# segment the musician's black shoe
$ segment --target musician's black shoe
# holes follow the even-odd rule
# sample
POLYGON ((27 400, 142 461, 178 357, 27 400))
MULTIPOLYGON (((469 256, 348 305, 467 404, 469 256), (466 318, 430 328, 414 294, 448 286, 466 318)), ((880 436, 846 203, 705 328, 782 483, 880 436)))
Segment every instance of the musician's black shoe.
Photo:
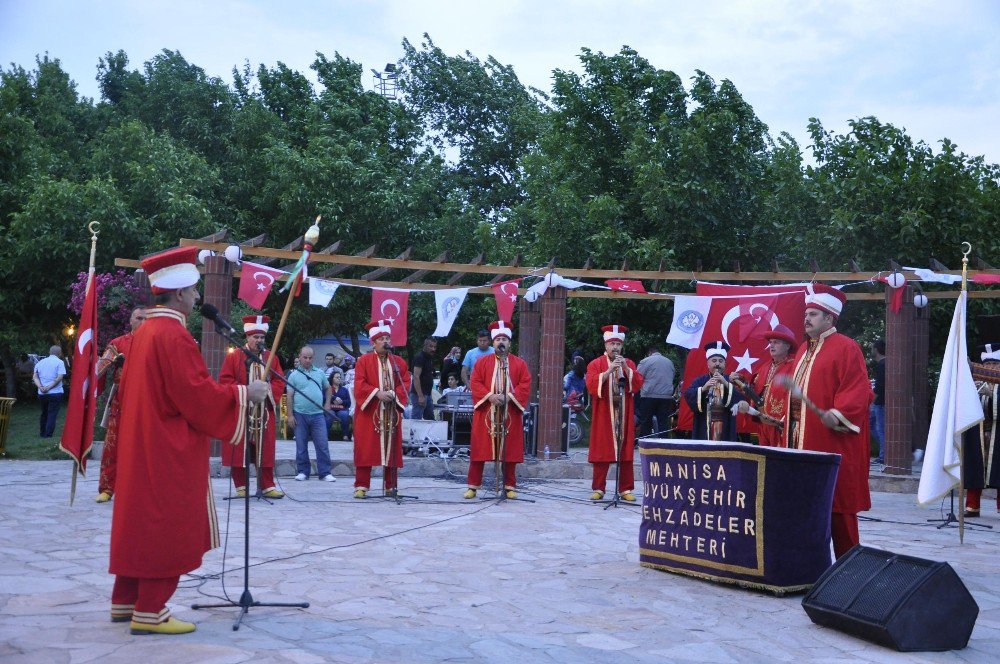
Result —
POLYGON ((980 510, 976 509, 966 508, 964 512, 964 517, 968 518, 971 517, 980 517, 980 510))
POLYGON ((398 490, 396 488, 392 488, 390 489, 386 489, 385 493, 386 497, 396 498, 398 494, 398 490))

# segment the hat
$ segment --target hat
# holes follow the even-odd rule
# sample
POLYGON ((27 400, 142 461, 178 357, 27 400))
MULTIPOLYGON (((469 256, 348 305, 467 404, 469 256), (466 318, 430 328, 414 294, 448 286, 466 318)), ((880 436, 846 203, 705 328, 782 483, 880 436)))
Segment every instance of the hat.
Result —
POLYGON ((805 304, 807 309, 810 308, 818 309, 836 316, 840 315, 844 304, 846 301, 846 295, 838 289, 828 285, 820 283, 811 283, 806 286, 806 295, 805 304))
POLYGON ((373 320, 364 327, 368 332, 369 339, 373 341, 378 337, 391 335, 391 327, 389 322, 384 320, 373 320))
POLYGON ((616 340, 624 342, 625 338, 625 334, 628 330, 627 327, 620 325, 608 325, 601 328, 603 333, 603 337, 605 342, 616 340))
POLYGON ((765 333, 763 338, 770 340, 775 339, 787 342, 793 348, 796 346, 797 342, 795 335, 788 327, 780 323, 776 328, 765 333))
POLYGON ((716 341, 708 343, 703 347, 706 352, 706 361, 714 356, 719 356, 723 358, 727 358, 730 347, 729 345, 722 341, 716 341))
POLYGON ((499 336, 504 336, 508 339, 512 339, 512 330, 503 320, 499 320, 490 324, 489 327, 491 339, 495 339, 499 336))
POLYGON ((154 295, 194 285, 199 281, 200 276, 196 266, 198 250, 196 246, 174 248, 148 257, 141 261, 141 266, 148 276, 154 295))
POLYGON ((994 360, 1000 361, 1000 344, 985 344, 977 349, 980 353, 981 361, 994 360))
POLYGON ((263 315, 249 315, 242 318, 245 336, 250 336, 254 334, 266 334, 269 329, 269 316, 263 315))

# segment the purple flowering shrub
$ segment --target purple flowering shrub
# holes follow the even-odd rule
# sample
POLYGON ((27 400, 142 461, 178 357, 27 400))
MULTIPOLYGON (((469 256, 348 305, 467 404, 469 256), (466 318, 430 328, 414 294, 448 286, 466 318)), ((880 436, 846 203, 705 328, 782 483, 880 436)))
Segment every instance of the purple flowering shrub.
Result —
MULTIPOLYGON (((97 288, 98 323, 98 340, 102 348, 108 341, 127 332, 132 310, 140 300, 140 289, 135 285, 133 276, 123 269, 107 273, 95 273, 95 284, 97 288)), ((88 273, 80 272, 71 287, 71 298, 67 308, 79 319, 85 299, 85 291, 88 273)))

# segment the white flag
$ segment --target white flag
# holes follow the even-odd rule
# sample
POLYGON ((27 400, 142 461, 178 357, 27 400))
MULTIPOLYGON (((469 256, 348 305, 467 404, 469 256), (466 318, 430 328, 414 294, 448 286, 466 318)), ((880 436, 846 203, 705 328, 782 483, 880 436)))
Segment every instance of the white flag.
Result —
POLYGON ((469 288, 452 289, 434 290, 435 295, 437 315, 437 326, 432 336, 442 338, 448 335, 454 323, 468 293, 469 288))
POLYGON ((912 271, 921 281, 938 283, 953 284, 961 282, 961 276, 957 275, 944 274, 938 273, 926 268, 904 267, 903 269, 912 271))
POLYGON ((946 347, 930 425, 918 491, 918 501, 922 506, 935 502, 959 484, 961 459, 961 433, 982 422, 984 415, 968 361, 966 338, 966 303, 967 293, 963 291, 959 295, 946 347))
POLYGON ((700 347, 703 334, 712 302, 713 297, 697 296, 676 296, 674 300, 673 321, 665 342, 691 349, 700 347))
POLYGON ((340 284, 338 283, 314 277, 308 277, 309 289, 309 304, 324 307, 328 307, 340 284))

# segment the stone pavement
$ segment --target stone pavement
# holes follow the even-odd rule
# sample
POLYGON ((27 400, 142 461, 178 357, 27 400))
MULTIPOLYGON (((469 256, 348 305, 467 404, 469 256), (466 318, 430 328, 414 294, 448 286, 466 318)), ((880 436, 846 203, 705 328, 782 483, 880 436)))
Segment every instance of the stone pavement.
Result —
POLYGON ((442 478, 404 478, 403 490, 421 497, 401 505, 379 500, 354 501, 347 477, 335 483, 284 481, 288 499, 252 504, 251 591, 259 602, 310 601, 310 609, 253 608, 239 631, 232 631, 233 608, 193 611, 190 604, 239 595, 242 585, 243 504, 222 501, 230 486, 225 479, 213 479, 221 525, 229 531, 227 553, 212 551, 196 574, 184 578, 171 604, 176 615, 199 624, 194 634, 173 637, 128 635, 128 626, 109 622, 110 575, 106 574, 111 506, 95 504, 97 467, 79 485, 76 505, 68 506, 69 462, 0 461, 0 482, 5 500, 0 512, 0 650, 1 662, 327 662, 589 662, 598 661, 785 662, 994 661, 1000 646, 1000 519, 991 508, 981 520, 998 528, 994 531, 969 530, 961 547, 955 529, 936 530, 925 522, 939 511, 919 509, 910 494, 875 493, 871 519, 861 522, 862 539, 867 545, 952 563, 982 609, 969 647, 958 652, 902 654, 811 624, 796 596, 780 598, 639 567, 638 562, 639 509, 635 506, 606 510, 578 499, 588 494, 585 480, 528 479, 521 496, 538 502, 461 501, 462 481, 442 478))

